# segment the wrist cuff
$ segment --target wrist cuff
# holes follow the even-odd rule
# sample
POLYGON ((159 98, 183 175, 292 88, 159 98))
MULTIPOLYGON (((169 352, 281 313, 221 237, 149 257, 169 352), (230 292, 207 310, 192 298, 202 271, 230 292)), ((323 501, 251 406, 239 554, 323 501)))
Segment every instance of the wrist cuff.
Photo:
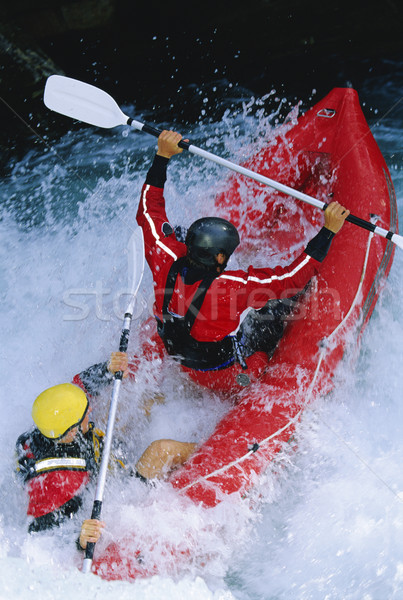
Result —
POLYGON ((153 162, 148 172, 145 183, 148 185, 151 185, 155 187, 163 188, 167 177, 166 172, 169 159, 165 157, 160 156, 156 154, 154 158, 153 162))
POLYGON ((304 252, 316 260, 322 262, 326 256, 330 247, 333 237, 334 239, 335 234, 328 229, 323 227, 318 233, 308 244, 304 252))
POLYGON ((92 396, 96 396, 104 386, 111 382, 113 378, 113 374, 109 372, 108 367, 108 361, 103 363, 95 364, 79 374, 80 379, 84 387, 86 392, 92 396))

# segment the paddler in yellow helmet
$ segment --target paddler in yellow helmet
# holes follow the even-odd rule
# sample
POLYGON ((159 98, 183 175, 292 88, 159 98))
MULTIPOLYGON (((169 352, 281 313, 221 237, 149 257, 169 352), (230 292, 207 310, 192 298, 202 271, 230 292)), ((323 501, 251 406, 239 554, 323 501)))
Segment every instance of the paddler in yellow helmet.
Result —
POLYGON ((69 383, 55 385, 41 393, 36 399, 32 408, 32 418, 44 437, 54 440, 64 440, 65 443, 74 439, 79 427, 83 433, 88 432, 89 403, 86 395, 84 391, 76 385, 69 383))
MULTIPOLYGON (((128 374, 127 354, 118 352, 112 354, 109 362, 95 365, 74 377, 74 383, 64 383, 46 389, 35 399, 32 409, 32 416, 35 426, 29 431, 20 436, 17 442, 18 471, 28 491, 28 516, 34 517, 29 526, 29 533, 46 530, 59 525, 78 511, 82 503, 81 495, 87 483, 97 475, 103 444, 103 433, 95 428, 94 423, 90 421, 91 406, 89 400, 98 394, 102 387, 111 382, 116 371, 122 371, 125 378, 128 374)), ((173 440, 157 440, 147 448, 133 469, 128 469, 129 473, 145 480, 160 477, 173 467, 183 463, 195 449, 195 444, 178 442, 173 440)), ((101 521, 86 519, 82 524, 77 546, 84 550, 88 542, 97 542, 105 523, 101 521)))

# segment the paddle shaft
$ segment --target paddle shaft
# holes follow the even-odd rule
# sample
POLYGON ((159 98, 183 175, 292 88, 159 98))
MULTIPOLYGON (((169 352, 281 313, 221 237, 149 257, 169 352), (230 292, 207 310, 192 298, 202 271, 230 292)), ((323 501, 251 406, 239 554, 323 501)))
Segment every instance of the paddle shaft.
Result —
MULTIPOLYGON (((323 210, 327 208, 328 204, 283 184, 275 181, 267 177, 215 155, 207 151, 197 147, 185 141, 181 140, 178 145, 182 148, 194 154, 211 161, 236 172, 302 201, 323 210)), ((350 214, 346 219, 348 222, 381 236, 395 243, 401 248, 403 248, 403 238, 397 234, 379 227, 370 222, 350 214)), ((129 117, 126 123, 136 129, 157 137, 161 134, 160 130, 148 124, 140 122, 129 117)))
MULTIPOLYGON (((114 385, 109 409, 107 426, 102 453, 102 457, 95 496, 92 510, 91 519, 95 519, 100 520, 107 472, 109 461, 112 441, 120 388, 123 376, 123 372, 119 371, 114 374, 114 385)), ((124 317, 124 322, 119 345, 119 352, 127 352, 131 324, 132 314, 128 311, 124 317)), ((82 571, 84 573, 90 572, 95 548, 95 542, 88 542, 86 548, 82 571)))
MULTIPOLYGON (((120 389, 123 376, 123 371, 117 371, 114 375, 114 382, 108 416, 107 428, 105 434, 102 455, 95 496, 92 510, 91 519, 95 519, 100 520, 107 472, 111 451, 112 440, 120 389)), ((144 243, 142 231, 139 227, 130 240, 133 252, 129 256, 129 265, 131 259, 133 262, 133 280, 130 294, 131 299, 124 316, 119 345, 119 352, 127 352, 133 313, 136 295, 140 285, 144 269, 144 243), (140 263, 136 261, 134 254, 137 249, 137 256, 140 257, 140 263)), ((86 547, 82 570, 83 573, 90 573, 95 547, 95 542, 88 542, 86 547)))
MULTIPOLYGON (((96 87, 74 79, 58 75, 52 75, 47 80, 44 93, 44 101, 47 107, 71 118, 77 119, 86 123, 105 128, 111 128, 121 125, 128 125, 157 137, 160 135, 161 131, 149 125, 133 119, 124 114, 113 98, 104 91, 96 87)), ((209 160, 229 169, 318 208, 324 210, 327 205, 323 202, 292 188, 222 158, 182 140, 178 146, 205 159, 209 160)), ((388 239, 403 249, 403 237, 393 232, 381 228, 370 222, 350 214, 346 220, 360 227, 388 239)))

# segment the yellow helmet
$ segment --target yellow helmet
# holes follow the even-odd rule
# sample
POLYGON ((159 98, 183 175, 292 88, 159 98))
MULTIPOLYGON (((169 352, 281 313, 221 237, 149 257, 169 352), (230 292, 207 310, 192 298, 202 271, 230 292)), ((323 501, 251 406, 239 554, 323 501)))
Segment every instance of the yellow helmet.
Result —
POLYGON ((32 410, 32 415, 34 422, 40 431, 44 436, 55 440, 61 438, 71 429, 81 423, 84 418, 88 408, 88 400, 83 390, 77 386, 70 383, 65 383, 54 386, 45 390, 38 396, 34 402, 32 410))

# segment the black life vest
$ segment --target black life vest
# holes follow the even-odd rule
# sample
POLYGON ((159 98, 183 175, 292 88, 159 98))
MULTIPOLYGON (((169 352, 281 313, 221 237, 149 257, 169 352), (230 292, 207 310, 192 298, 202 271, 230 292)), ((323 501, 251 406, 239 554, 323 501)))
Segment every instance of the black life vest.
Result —
POLYGON ((162 311, 163 320, 157 319, 157 328, 160 336, 168 353, 185 366, 192 369, 201 371, 216 370, 227 368, 240 359, 235 336, 227 336, 218 342, 203 342, 195 340, 190 333, 208 290, 218 273, 208 272, 201 281, 193 297, 189 307, 184 317, 172 314, 168 309, 173 293, 178 275, 188 265, 186 257, 182 257, 173 263, 169 271, 165 288, 162 311))
POLYGON ((79 437, 71 443, 59 444, 43 436, 36 428, 20 436, 17 442, 17 471, 23 482, 27 484, 29 500, 28 507, 28 515, 35 517, 29 526, 29 532, 42 531, 59 525, 78 511, 82 503, 80 491, 88 479, 89 474, 98 470, 104 435, 90 424, 89 431, 79 437), (59 478, 63 471, 63 477, 59 478))
POLYGON ((19 475, 25 482, 46 472, 64 470, 95 472, 98 470, 103 443, 103 433, 94 428, 94 424, 90 422, 87 434, 81 434, 80 438, 70 443, 60 444, 43 436, 36 428, 20 436, 17 441, 17 470, 19 475))

